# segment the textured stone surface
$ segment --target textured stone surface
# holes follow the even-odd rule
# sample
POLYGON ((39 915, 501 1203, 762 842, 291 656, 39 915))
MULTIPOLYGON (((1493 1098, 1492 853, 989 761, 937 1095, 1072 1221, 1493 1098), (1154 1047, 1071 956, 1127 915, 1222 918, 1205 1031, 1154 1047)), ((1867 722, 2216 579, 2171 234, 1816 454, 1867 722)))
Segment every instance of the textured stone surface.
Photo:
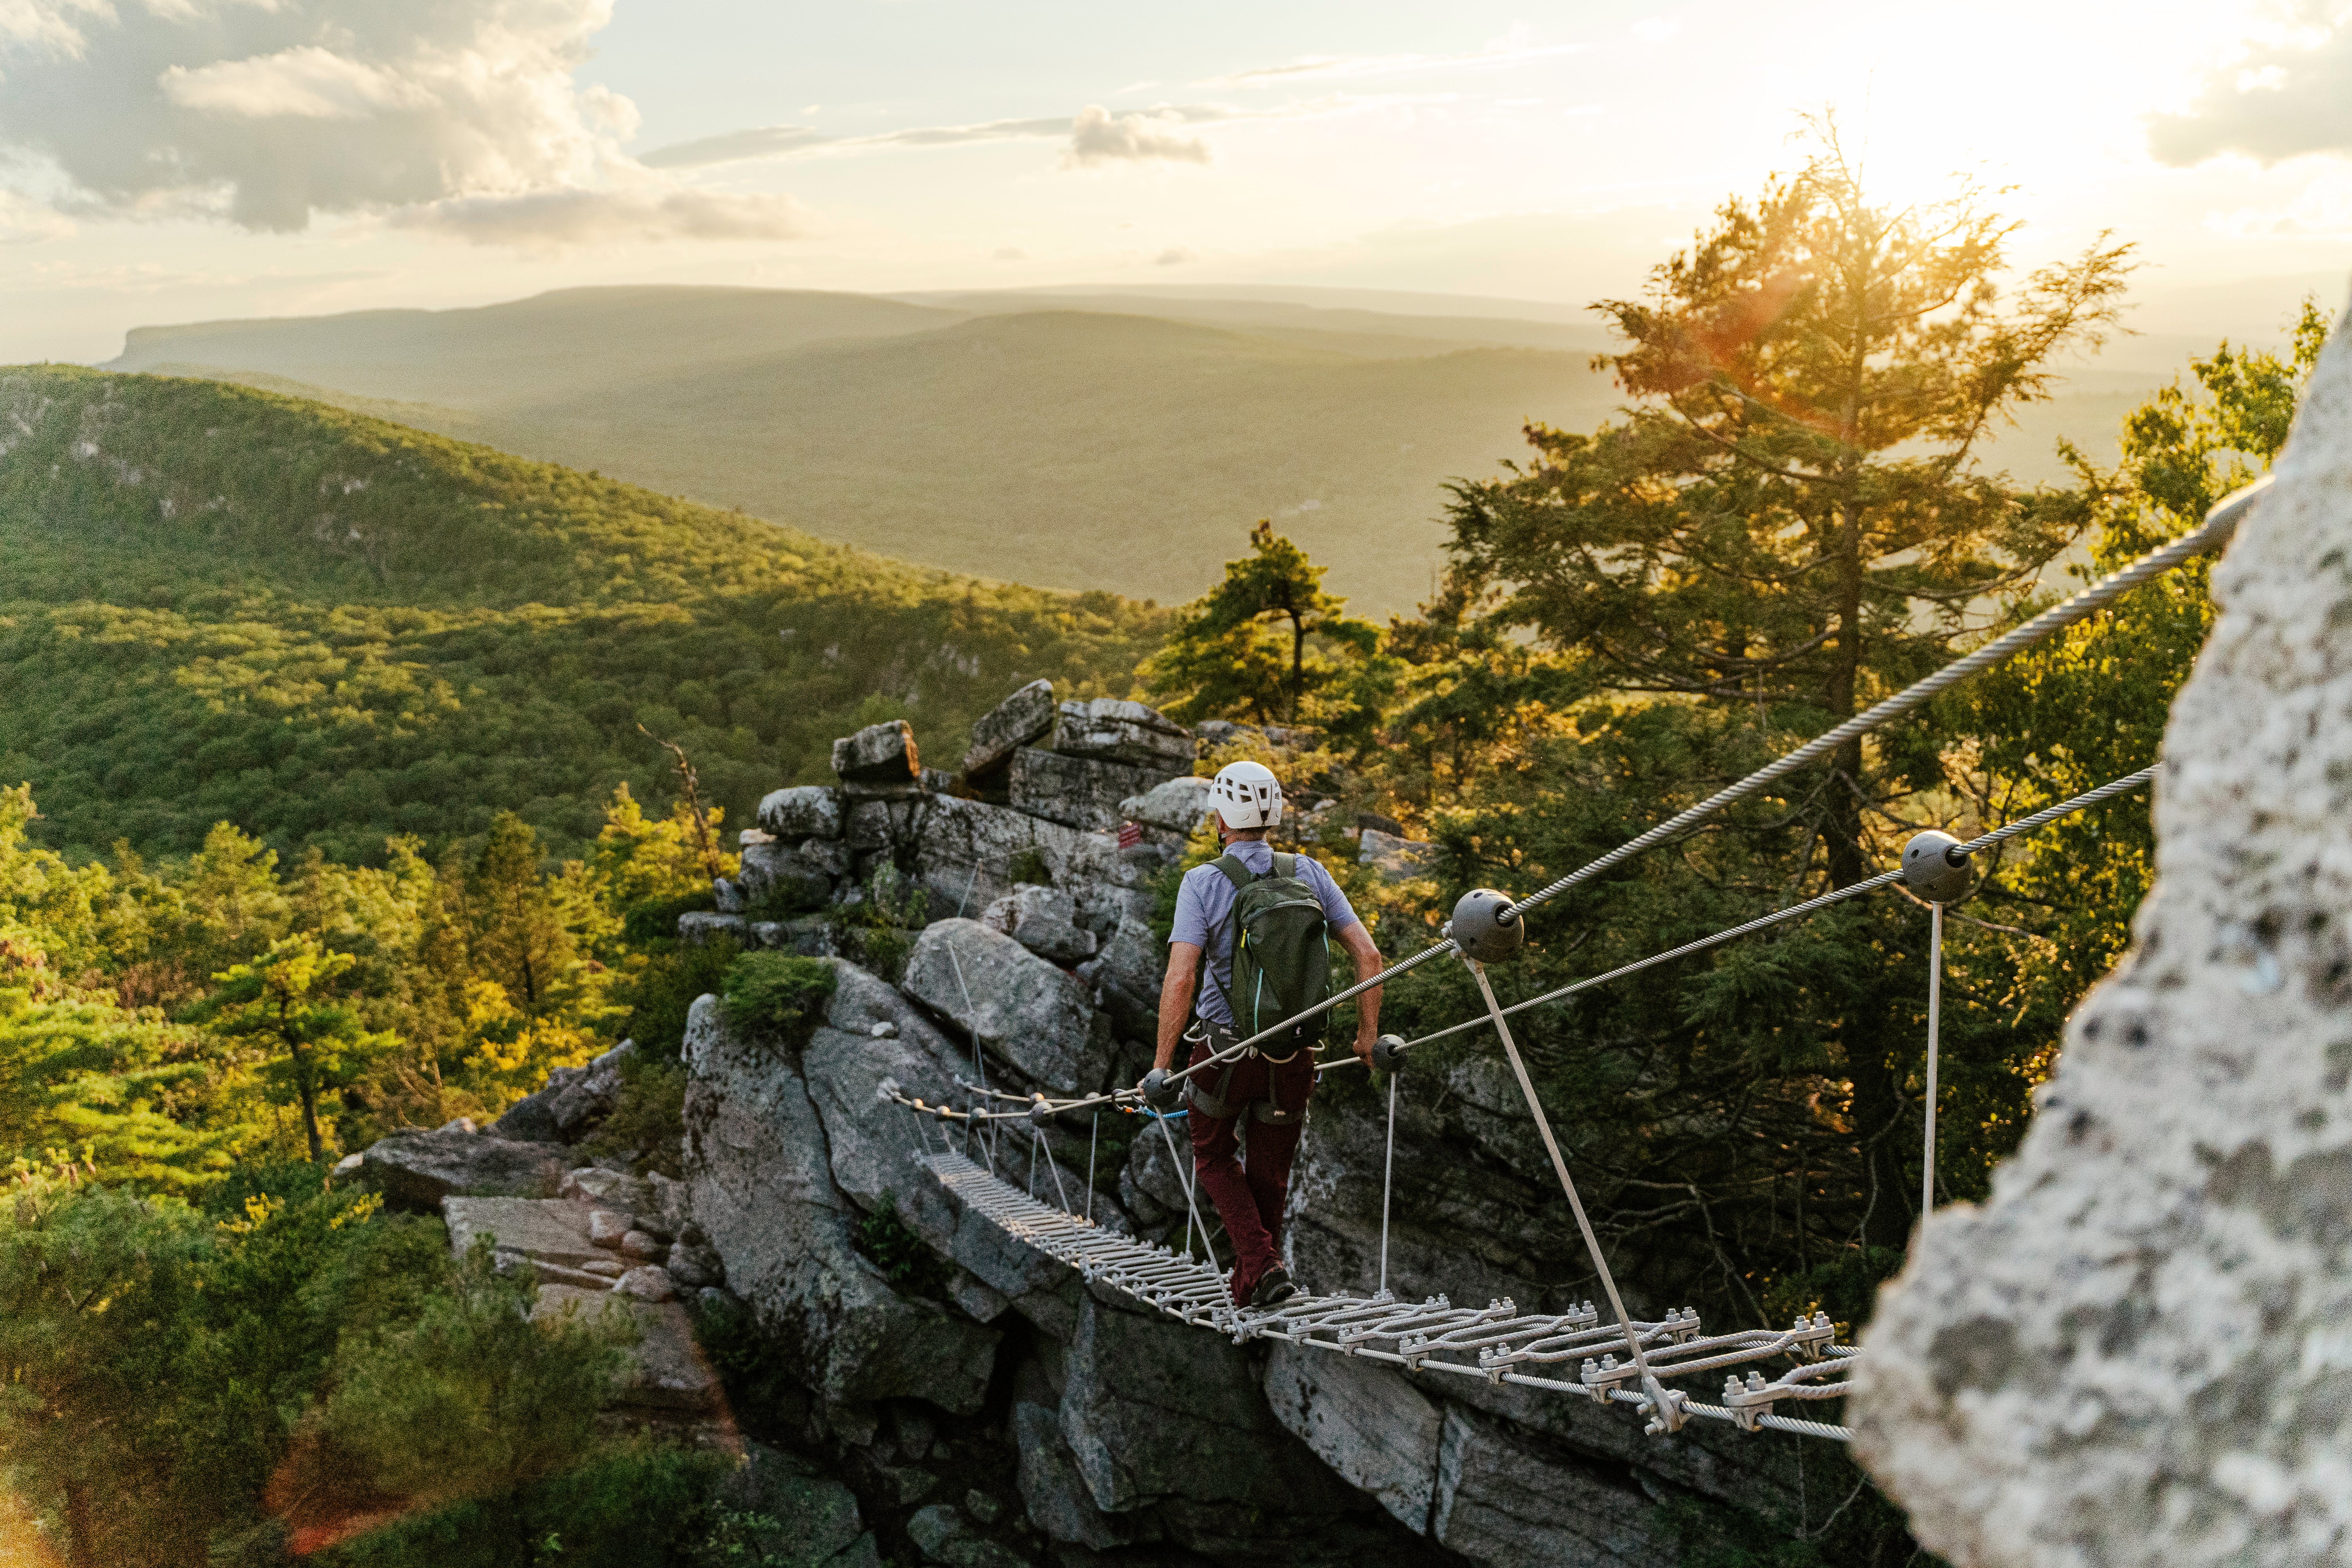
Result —
POLYGON ((844 828, 844 808, 838 791, 830 787, 809 785, 775 790, 762 798, 756 811, 760 828, 779 839, 793 840, 807 838, 839 839, 844 828))
POLYGON ((780 1568, 860 1568, 877 1560, 872 1535, 865 1530, 856 1500, 845 1485, 817 1474, 801 1461, 756 1443, 746 1443, 743 1467, 720 1484, 719 1500, 732 1511, 772 1521, 772 1528, 755 1532, 748 1542, 749 1560, 780 1568))
POLYGON ((809 1386, 834 1405, 913 1396, 961 1414, 978 1410, 984 1395, 998 1334, 952 1318, 940 1307, 899 1297, 851 1244, 856 1210, 833 1179, 824 1127, 798 1066, 771 1043, 729 1030, 717 998, 705 996, 690 1011, 685 1045, 689 1075, 686 1106, 685 1161, 696 1220, 723 1260, 730 1288, 749 1302, 809 1386))
POLYGON ((824 1125, 834 1180, 861 1209, 870 1210, 890 1197, 911 1223, 944 1199, 937 1180, 913 1167, 916 1155, 939 1149, 938 1123, 919 1123, 911 1111, 877 1102, 877 1091, 885 1079, 896 1079, 906 1092, 937 1104, 958 1073, 971 1074, 969 1056, 948 1040, 908 1000, 868 972, 839 961, 826 1025, 814 1032, 803 1063, 812 1100, 824 1125), (870 1032, 877 1022, 890 1025, 893 1034, 877 1037, 870 1032))
POLYGON ((772 843, 750 846, 742 849, 738 881, 750 910, 772 916, 787 912, 803 912, 821 908, 832 896, 838 867, 846 864, 839 846, 819 838, 808 851, 801 846, 772 843))
POLYGON ((1559 1564, 1591 1565, 1595 1568, 1675 1568, 1680 1553, 1658 1527, 1656 1505, 1642 1489, 1592 1470, 1547 1462, 1526 1436, 1456 1407, 1447 1411, 1441 1442, 1432 1535, 1439 1543, 1492 1568, 1552 1568, 1559 1564))
POLYGON ((2032 1126, 1983 1206, 1937 1212, 1866 1334, 1857 1451, 1906 1507, 1926 1546, 1958 1564, 2277 1564, 2340 1562, 2352 1553, 2352 337, 2338 328, 2313 377, 2273 485, 2212 575, 2219 621, 2169 719, 2155 806, 2159 878, 2135 921, 2135 947, 2077 1011, 2032 1126))
POLYGON ((1276 1342, 1269 1355, 1264 1384, 1268 1405, 1277 1420, 1347 1482, 1376 1498, 1393 1516, 1417 1532, 1427 1533, 1435 1493, 1444 1423, 1443 1408, 1395 1369, 1328 1352, 1276 1342))
POLYGON ((617 1402, 626 1407, 679 1413, 714 1412, 723 1401, 719 1380, 698 1349, 686 1309, 676 1302, 633 1299, 625 1295, 542 1283, 532 1316, 538 1321, 570 1310, 589 1321, 607 1311, 632 1313, 637 1328, 637 1342, 630 1349, 617 1394, 617 1402))
POLYGON ((1103 941, 1096 958, 1082 968, 1081 974, 1097 985, 1102 1004, 1118 1021, 1121 1029, 1138 1037, 1152 1037, 1166 964, 1167 944, 1153 932, 1147 914, 1122 910, 1112 932, 1103 941))
POLYGON ((1147 1514, 1108 1514, 1097 1508, 1053 1409, 1025 1400, 1013 1407, 1013 1437, 1019 1451, 1018 1485, 1030 1519, 1049 1539, 1102 1551, 1159 1538, 1158 1523, 1147 1514))
POLYGON ((1023 868, 1071 893, 1087 920, 1126 905, 1142 886, 1143 872, 1121 860, 1113 834, 1086 832, 987 802, 933 795, 917 802, 861 805, 853 815, 854 824, 912 864, 915 877, 929 890, 931 916, 973 916, 1016 886, 1013 877, 1023 868))
POLYGON ((555 1143, 580 1142, 617 1105, 623 1085, 622 1066, 636 1054, 635 1041, 625 1040, 583 1067, 553 1069, 541 1089, 509 1108, 490 1129, 491 1135, 514 1141, 555 1143))
POLYGON ((453 1252, 463 1258, 478 1237, 491 1237, 496 1252, 576 1268, 604 1257, 588 1233, 589 1209, 569 1200, 453 1196, 442 1202, 453 1252))
POLYGON ((1096 934, 1076 926, 1076 902, 1067 891, 1049 887, 1024 884, 991 903, 982 915, 982 923, 1011 937, 1035 954, 1063 967, 1076 964, 1094 955, 1099 943, 1096 934))
POLYGON ((843 782, 890 785, 918 785, 921 772, 918 749, 911 727, 904 721, 891 721, 864 728, 853 735, 835 740, 832 752, 833 771, 843 782))
POLYGON ((677 1294, 676 1284, 665 1269, 657 1266, 647 1265, 628 1269, 614 1284, 613 1289, 617 1294, 647 1302, 666 1302, 673 1300, 677 1294))
POLYGON ((1013 940, 968 919, 936 921, 923 931, 908 960, 902 985, 907 994, 955 1022, 987 1049, 1042 1088, 1067 1094, 1097 1089, 1108 1068, 1106 1054, 1095 1039, 1088 988, 1075 977, 1027 951, 1013 940))
POLYGON ((1210 810, 1210 779, 1187 775, 1169 779, 1141 794, 1122 800, 1118 807, 1122 818, 1159 828, 1188 835, 1198 828, 1210 810))
POLYGON ((1376 828, 1365 827, 1359 834, 1359 861, 1389 879, 1404 879, 1433 874, 1438 849, 1433 843, 1411 840, 1376 828))
POLYGON ((678 940, 686 945, 699 946, 722 939, 744 947, 753 946, 751 922, 744 915, 705 911, 688 911, 678 918, 678 940))
POLYGON ((1000 771, 1016 748, 1029 744, 1051 733, 1057 713, 1051 681, 1039 679, 1019 689, 974 723, 963 766, 966 776, 979 780, 1000 771))
POLYGON ((1343 1489, 1274 1419, 1264 1400, 1246 1349, 1170 1319, 1110 1309, 1088 1295, 1083 1298, 1067 1359, 1067 1384, 1060 1407, 1060 1426, 1097 1507, 1116 1514, 1168 1496, 1233 1508, 1330 1513, 1345 1508, 1343 1489))
POLYGON ((1162 773, 1189 772, 1198 752, 1191 731, 1142 702, 1102 697, 1086 701, 1067 701, 1060 704, 1052 746, 1057 752, 1136 765, 1162 773))
POLYGON ((1081 756, 1026 746, 1014 752, 1008 772, 1009 799, 1013 809, 1046 820, 1087 831, 1115 829, 1124 818, 1121 805, 1126 799, 1146 794, 1166 779, 1171 769, 1081 756))
POLYGON ((380 1183, 387 1201, 394 1206, 421 1211, 437 1211, 443 1199, 453 1194, 538 1197, 555 1197, 566 1163, 560 1151, 546 1144, 512 1142, 458 1130, 394 1134, 364 1151, 362 1171, 380 1183))

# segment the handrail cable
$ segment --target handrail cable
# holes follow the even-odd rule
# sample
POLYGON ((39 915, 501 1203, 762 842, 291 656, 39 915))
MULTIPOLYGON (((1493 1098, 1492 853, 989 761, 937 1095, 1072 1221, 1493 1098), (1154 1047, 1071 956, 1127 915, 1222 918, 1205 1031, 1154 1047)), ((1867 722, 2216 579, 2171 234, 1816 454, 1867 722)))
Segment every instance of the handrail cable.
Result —
MULTIPOLYGON (((2150 552, 1993 641, 1945 667, 1705 800, 1498 911, 1503 919, 1514 918, 1600 873, 1694 828, 1704 819, 1925 702, 1958 681, 1998 665, 2101 609, 2124 593, 2200 554, 2222 548, 2273 480, 2266 474, 2216 503, 2193 531, 2150 552)), ((1177 1083, 1242 1055, 1253 1047, 1431 960, 1459 950, 1450 937, 1273 1026, 1168 1076, 1177 1083)), ((1136 1090, 1123 1088, 1055 1108, 1063 1110, 1137 1100, 1136 1090)))

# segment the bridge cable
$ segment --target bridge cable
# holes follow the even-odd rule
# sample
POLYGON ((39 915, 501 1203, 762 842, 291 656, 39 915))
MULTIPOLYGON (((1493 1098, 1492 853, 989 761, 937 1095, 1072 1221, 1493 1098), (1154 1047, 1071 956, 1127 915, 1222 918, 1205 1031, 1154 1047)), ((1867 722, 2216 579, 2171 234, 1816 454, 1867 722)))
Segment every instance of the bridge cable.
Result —
POLYGON ((1687 1396, 1665 1388, 1650 1368, 1633 1320, 1628 1313, 1541 1104, 1481 963, 1465 958, 1528 1106, 1552 1164, 1566 1194, 1590 1257, 1620 1326, 1643 1391, 1649 1395, 1654 1431, 1676 1431, 1682 1424, 1681 1402, 1687 1396))
POLYGON ((1956 683, 2003 661, 2091 615, 2130 589, 2200 554, 2221 548, 2272 480, 2267 474, 2215 504, 2197 530, 2147 553, 2020 626, 1855 716, 1706 800, 1508 906, 1501 914, 1507 921, 1648 849, 1684 834, 1706 817, 1922 704, 1956 683))
MULTIPOLYGON (((1502 1009, 1507 1017, 1803 916, 1899 882, 1903 875, 1898 868, 1634 962, 1595 976, 1574 982, 1502 1009)), ((2151 782, 2158 769, 2152 765, 2002 826, 1959 846, 1955 854, 1973 854, 2151 782)), ((1476 1017, 1403 1043, 1396 1049, 1406 1050, 1484 1026, 1488 1019, 1476 1017)), ((1360 1060, 1349 1053, 1318 1062, 1318 1071, 1349 1066, 1360 1060)))
MULTIPOLYGON (((2273 480, 2267 474, 2213 505, 2197 529, 2098 581, 2061 604, 1691 807, 1499 911, 1504 920, 1517 917, 1583 881, 1697 826, 1705 818, 1927 701, 1960 680, 2001 663, 2105 606, 2124 593, 2199 555, 2222 548, 2273 480)), ((1167 1082, 1181 1082, 1212 1067, 1239 1057, 1255 1046, 1439 956, 1460 951, 1450 936, 1270 1027, 1170 1074, 1167 1082)), ((1072 1102, 1056 1110, 1087 1109, 1098 1104, 1123 1104, 1137 1098, 1133 1089, 1121 1089, 1072 1102)))

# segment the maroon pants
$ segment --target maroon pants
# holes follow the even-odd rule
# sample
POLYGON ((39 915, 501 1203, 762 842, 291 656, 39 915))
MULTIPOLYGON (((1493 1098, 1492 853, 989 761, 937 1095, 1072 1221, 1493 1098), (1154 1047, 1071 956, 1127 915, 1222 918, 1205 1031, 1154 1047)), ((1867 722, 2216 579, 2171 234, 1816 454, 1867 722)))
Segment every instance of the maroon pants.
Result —
MULTIPOLYGON (((1246 1304, 1263 1275, 1276 1262, 1290 1173, 1304 1125, 1304 1111, 1314 1087, 1312 1051, 1301 1050, 1288 1064, 1274 1065, 1256 1056, 1238 1060, 1221 1098, 1238 1114, 1222 1119, 1208 1118, 1194 1105, 1188 1115, 1199 1186, 1213 1202, 1236 1254, 1231 1283, 1235 1304, 1246 1304), (1293 1117, 1286 1123, 1267 1123, 1246 1116, 1246 1107, 1271 1098, 1293 1117)), ((1221 1064, 1193 1079, 1206 1094, 1217 1094, 1226 1068, 1221 1064)), ((1195 1044, 1187 1065, 1197 1065, 1212 1052, 1210 1041, 1195 1044)))

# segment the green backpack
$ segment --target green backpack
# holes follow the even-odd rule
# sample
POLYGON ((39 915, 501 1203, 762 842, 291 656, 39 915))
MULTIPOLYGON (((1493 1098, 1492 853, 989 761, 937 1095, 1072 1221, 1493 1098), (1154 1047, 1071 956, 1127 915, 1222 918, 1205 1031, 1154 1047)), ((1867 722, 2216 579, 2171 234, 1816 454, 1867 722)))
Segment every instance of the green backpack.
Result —
MULTIPOLYGON (((1327 917, 1314 888, 1297 876, 1297 857, 1276 853, 1270 872, 1259 877, 1229 853, 1213 863, 1236 889, 1229 997, 1236 1026, 1243 1037, 1252 1037, 1329 996, 1333 973, 1327 917)), ((1328 1010, 1260 1043, 1256 1049, 1273 1062, 1287 1061, 1300 1049, 1320 1047, 1331 1016, 1328 1010)))

